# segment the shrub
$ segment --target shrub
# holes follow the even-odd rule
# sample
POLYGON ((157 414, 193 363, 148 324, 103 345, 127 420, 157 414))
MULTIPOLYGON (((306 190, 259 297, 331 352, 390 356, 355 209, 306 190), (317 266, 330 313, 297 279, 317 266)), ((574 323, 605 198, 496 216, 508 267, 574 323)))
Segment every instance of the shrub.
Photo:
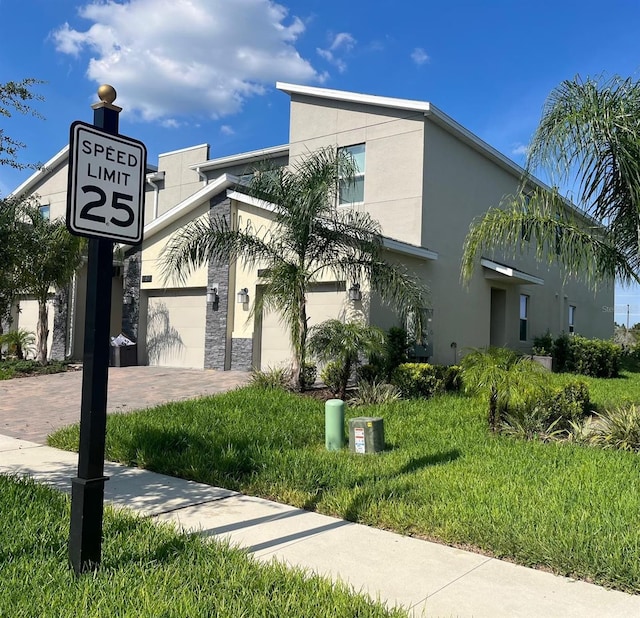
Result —
POLYGON ((589 443, 605 448, 612 448, 630 451, 640 451, 640 408, 634 405, 627 407, 620 407, 595 415, 592 421, 586 424, 587 436, 589 443))
POLYGON ((540 355, 544 356, 551 355, 553 350, 553 337, 548 329, 545 334, 540 336, 534 337, 533 342, 532 353, 535 355, 540 355))
POLYGON ((317 373, 317 367, 314 363, 310 363, 306 362, 304 365, 302 372, 301 381, 301 385, 303 389, 307 389, 312 387, 316 381, 317 373))
POLYGON ((589 412, 590 402, 588 386, 583 381, 574 380, 561 387, 555 388, 546 388, 539 394, 518 405, 510 407, 504 418, 501 429, 505 433, 518 436, 527 439, 538 439, 549 440, 567 436, 585 415, 589 412))
POLYGON ((360 381, 358 385, 358 393, 356 397, 350 400, 350 404, 355 406, 362 405, 369 405, 384 404, 399 400, 401 396, 400 390, 395 386, 389 383, 377 382, 360 381))
POLYGON ((403 363, 396 368, 393 373, 391 383, 398 388, 403 398, 427 398, 432 396, 438 389, 438 380, 436 377, 436 371, 433 365, 426 363, 403 363))
POLYGON ((280 368, 269 368, 265 371, 255 370, 257 369, 252 370, 249 382, 252 386, 266 390, 277 389, 288 389, 291 379, 291 373, 288 369, 280 368))
POLYGON ((340 377, 340 388, 335 392, 344 400, 348 382, 351 377, 352 371, 357 368, 361 355, 379 353, 383 348, 385 335, 381 329, 358 322, 348 322, 344 323, 336 319, 329 319, 311 328, 307 344, 310 354, 320 361, 330 363, 340 363, 340 371, 335 371, 331 376, 332 385, 336 377, 340 377))
POLYGON ((564 334, 556 339, 553 346, 553 354, 556 360, 556 370, 560 372, 571 372, 594 377, 611 378, 619 376, 622 357, 622 347, 611 341, 596 339, 589 339, 576 335, 571 336, 564 334))
POLYGON ((438 381, 438 388, 446 392, 459 392, 462 387, 462 368, 457 365, 445 366, 447 365, 434 365, 436 378, 438 381))
POLYGON ((7 345, 7 352, 9 356, 14 356, 20 361, 24 359, 26 355, 35 354, 35 333, 23 329, 17 329, 0 335, 0 347, 7 345))
POLYGON ((590 410, 590 398, 588 386, 585 382, 578 380, 572 380, 563 386, 551 390, 545 403, 549 412, 549 417, 558 421, 562 429, 568 429, 571 422, 583 418, 590 410))
POLYGON ((570 348, 570 337, 566 334, 561 334, 553 343, 552 352, 555 362, 555 368, 557 372, 567 372, 572 370, 569 368, 570 362, 570 357, 571 353, 570 348))
POLYGON ((384 348, 379 352, 370 355, 368 364, 371 368, 371 374, 368 379, 379 381, 390 380, 395 369, 402 364, 408 362, 409 343, 407 331, 399 327, 392 327, 386 332, 384 344, 384 348))
POLYGON ((384 373, 379 365, 373 363, 369 363, 359 366, 356 370, 356 379, 358 383, 363 382, 383 382, 384 373))
POLYGON ((339 361, 330 361, 324 368, 321 373, 321 379, 333 395, 336 396, 341 390, 344 379, 344 364, 339 361))

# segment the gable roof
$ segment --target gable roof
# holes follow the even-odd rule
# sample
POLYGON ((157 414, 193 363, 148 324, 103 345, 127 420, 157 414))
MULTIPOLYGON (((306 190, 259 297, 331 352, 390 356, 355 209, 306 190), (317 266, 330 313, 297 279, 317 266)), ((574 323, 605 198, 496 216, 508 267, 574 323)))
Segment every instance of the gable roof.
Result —
POLYGON ((153 236, 164 229, 176 220, 192 211, 195 208, 219 193, 232 187, 237 186, 240 182, 238 177, 228 174, 223 174, 158 217, 144 227, 143 238, 145 240, 153 236))

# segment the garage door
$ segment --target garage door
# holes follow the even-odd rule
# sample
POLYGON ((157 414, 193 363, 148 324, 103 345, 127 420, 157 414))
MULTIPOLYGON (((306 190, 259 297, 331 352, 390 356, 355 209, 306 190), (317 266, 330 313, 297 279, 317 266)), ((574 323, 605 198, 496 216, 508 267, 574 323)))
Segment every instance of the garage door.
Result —
MULTIPOLYGON (((24 329, 33 333, 37 336, 38 308, 38 302, 35 300, 20 300, 19 304, 20 310, 17 322, 17 328, 24 329)), ((48 301, 48 334, 47 343, 48 357, 50 358, 53 335, 54 312, 55 311, 53 302, 48 301)))
MULTIPOLYGON (((280 316, 273 311, 263 316, 261 331, 260 368, 264 370, 271 368, 288 366, 291 359, 291 352, 289 331, 280 321, 280 316)), ((310 327, 329 319, 334 319, 343 317, 347 297, 344 283, 316 284, 307 295, 307 315, 310 327)))
POLYGON ((165 294, 149 295, 147 304, 146 337, 146 353, 149 365, 190 368, 204 368, 204 358, 206 309, 206 297, 204 291, 196 294, 165 294))

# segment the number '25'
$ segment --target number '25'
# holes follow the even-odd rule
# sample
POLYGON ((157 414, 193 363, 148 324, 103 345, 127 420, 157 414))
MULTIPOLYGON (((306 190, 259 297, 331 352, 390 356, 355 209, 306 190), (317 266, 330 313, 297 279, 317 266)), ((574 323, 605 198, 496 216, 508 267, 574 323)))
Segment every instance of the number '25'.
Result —
MULTIPOLYGON (((96 193, 99 197, 95 200, 89 202, 83 206, 80 212, 80 218, 101 223, 106 223, 106 219, 104 216, 92 213, 91 211, 97 208, 104 206, 106 202, 106 194, 100 187, 92 185, 85 185, 80 188, 85 194, 90 193, 96 193)), ((111 217, 110 222, 119 227, 128 227, 134 222, 134 213, 131 207, 121 200, 132 201, 134 196, 117 192, 113 192, 111 202, 111 207, 116 210, 123 211, 126 215, 126 219, 119 219, 115 217, 111 217)))

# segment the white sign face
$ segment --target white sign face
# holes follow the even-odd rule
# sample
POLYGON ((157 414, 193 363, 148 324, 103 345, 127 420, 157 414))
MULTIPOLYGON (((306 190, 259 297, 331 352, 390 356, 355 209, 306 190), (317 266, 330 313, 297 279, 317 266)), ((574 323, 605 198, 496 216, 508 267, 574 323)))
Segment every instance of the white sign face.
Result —
POLYGON ((146 149, 142 142, 123 136, 109 134, 91 125, 77 121, 71 125, 69 170, 67 200, 67 227, 73 234, 84 236, 108 239, 129 244, 139 244, 142 240, 144 217, 144 186, 146 167, 146 149))

